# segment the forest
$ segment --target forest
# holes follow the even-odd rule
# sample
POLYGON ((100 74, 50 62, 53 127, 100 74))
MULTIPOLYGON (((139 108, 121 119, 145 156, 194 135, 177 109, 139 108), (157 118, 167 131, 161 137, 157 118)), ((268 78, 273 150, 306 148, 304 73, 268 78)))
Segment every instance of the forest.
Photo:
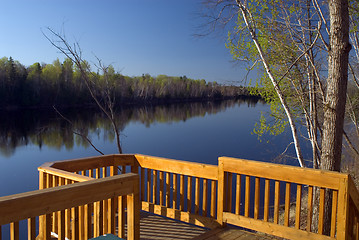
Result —
MULTIPOLYGON (((66 59, 61 63, 59 59, 55 60, 52 64, 39 63, 37 62, 27 67, 12 58, 4 57, 0 59, 0 108, 6 109, 30 107, 50 107, 55 105, 60 107, 79 106, 91 106, 95 104, 85 84, 81 79, 81 73, 80 69, 76 67, 70 59, 66 59)), ((133 77, 125 76, 115 71, 110 65, 107 69, 106 83, 108 89, 108 84, 110 84, 111 94, 116 100, 116 104, 125 104, 155 102, 187 101, 237 98, 243 96, 250 96, 250 88, 239 86, 224 86, 217 83, 191 79, 184 76, 176 77, 161 75, 154 77, 148 74, 133 77)), ((90 79, 101 79, 103 76, 95 72, 90 72, 90 79)), ((101 84, 105 84, 104 82, 96 85, 95 94, 101 94, 101 84)))

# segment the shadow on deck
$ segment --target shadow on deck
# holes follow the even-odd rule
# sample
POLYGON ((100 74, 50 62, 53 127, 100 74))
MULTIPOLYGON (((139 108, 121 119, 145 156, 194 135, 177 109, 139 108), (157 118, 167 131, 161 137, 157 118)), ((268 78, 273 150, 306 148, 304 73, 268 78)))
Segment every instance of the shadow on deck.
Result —
POLYGON ((145 212, 141 212, 140 229, 140 239, 147 240, 173 239, 184 240, 193 239, 200 236, 209 231, 207 229, 190 224, 188 224, 167 218, 157 215, 152 214, 145 212))
POLYGON ((262 234, 257 234, 253 233, 237 228, 231 227, 217 228, 212 230, 194 225, 178 221, 168 218, 146 212, 141 212, 140 229, 140 240, 163 240, 167 239, 186 240, 190 239, 193 240, 236 240, 234 239, 243 240, 269 240, 274 238, 267 237, 262 234))
POLYGON ((116 154, 88 158, 46 163, 39 167, 39 190, 0 198, 0 240, 2 235, 2 225, 10 224, 10 234, 12 240, 20 240, 20 221, 27 220, 27 239, 49 239, 55 235, 60 239, 84 240, 110 233, 123 237, 127 235, 128 240, 150 239, 272 239, 261 235, 257 235, 234 228, 222 228, 228 224, 255 232, 260 232, 282 238, 297 240, 307 239, 318 240, 336 240, 359 239, 359 193, 350 175, 341 173, 222 157, 218 158, 218 166, 135 154, 116 154), (326 206, 327 195, 331 197, 331 207, 326 206), (330 233, 325 232, 324 225, 329 226, 330 233), (330 221, 323 221, 327 215, 331 216, 330 221), (141 220, 140 210, 144 211, 141 220))

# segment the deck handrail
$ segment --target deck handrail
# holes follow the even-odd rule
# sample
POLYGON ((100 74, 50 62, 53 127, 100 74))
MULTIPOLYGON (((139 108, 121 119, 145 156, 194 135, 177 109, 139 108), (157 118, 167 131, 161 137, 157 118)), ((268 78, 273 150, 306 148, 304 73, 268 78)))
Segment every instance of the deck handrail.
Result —
POLYGON ((225 205, 218 205, 219 221, 228 223, 277 236, 292 239, 347 239, 348 237, 357 238, 357 232, 352 230, 358 226, 358 215, 357 213, 349 220, 349 198, 353 199, 354 206, 358 206, 358 193, 353 182, 348 174, 320 170, 267 163, 224 157, 219 157, 219 186, 218 201, 223 202, 228 202, 228 198, 232 199, 232 195, 224 193, 225 184, 235 179, 237 186, 235 195, 239 195, 242 187, 245 195, 243 199, 239 199, 235 196, 236 206, 242 204, 244 207, 244 212, 231 209, 231 204, 227 205, 227 210, 225 205), (331 227, 329 236, 323 235, 325 208, 325 194, 332 194, 332 207, 329 209, 331 217, 331 227), (316 206, 318 210, 318 222, 315 223, 317 229, 312 229, 314 212, 316 206), (295 211, 292 222, 290 222, 291 202, 295 204, 295 211), (272 215, 272 219, 269 219, 269 207, 271 197, 274 207, 272 215), (284 196, 284 209, 280 211, 281 205, 280 198, 282 193, 284 196), (274 188, 274 196, 270 194, 269 187, 274 188), (303 212, 303 203, 304 199, 307 203, 305 211, 303 212), (317 195, 318 200, 316 205, 314 199, 317 195), (295 196, 295 203, 290 199, 295 196), (263 211, 263 216, 259 214, 260 210, 263 211), (305 218, 305 226, 303 226, 303 218, 305 218), (281 192, 282 186, 286 189, 281 192), (254 205, 250 210, 250 204, 254 205), (263 187, 259 187, 261 182, 263 187), (254 197, 254 202, 250 199, 254 197), (306 187, 306 193, 303 192, 306 187), (350 185, 350 192, 348 189, 350 185))
MULTIPOLYGON (((141 209, 175 219, 210 228, 214 228, 227 223, 281 237, 293 239, 346 239, 359 237, 359 195, 354 183, 348 174, 253 161, 224 157, 219 157, 218 166, 136 154, 115 154, 95 158, 71 160, 44 165, 39 168, 40 172, 48 173, 53 180, 42 185, 46 187, 56 186, 55 181, 65 177, 69 183, 94 178, 99 178, 116 175, 129 171, 140 174, 139 188, 141 209), (324 223, 323 218, 325 210, 324 201, 326 194, 332 194, 331 221, 331 227, 329 236, 323 235, 324 223), (319 218, 314 220, 316 207, 319 218), (314 198, 318 196, 318 203, 314 198)), ((121 201, 118 210, 119 216, 124 215, 125 201, 121 201)), ((105 202, 100 208, 104 211, 111 211, 112 207, 105 202)), ((105 230, 108 220, 103 216, 103 226, 105 230)), ((123 221, 123 217, 118 217, 119 221, 123 221)))
MULTIPOLYGON (((10 224, 10 231, 11 239, 19 239, 19 221, 28 219, 28 239, 35 239, 36 218, 39 217, 39 239, 50 239, 51 235, 51 218, 55 212, 59 218, 58 225, 59 232, 57 232, 59 239, 65 239, 65 227, 66 215, 65 211, 72 211, 78 216, 79 210, 79 206, 87 206, 83 216, 87 223, 85 227, 88 230, 84 233, 86 239, 93 236, 89 234, 91 230, 91 204, 96 205, 96 202, 113 198, 120 196, 127 196, 127 205, 128 239, 139 239, 139 219, 138 190, 139 178, 137 174, 131 173, 127 174, 66 185, 49 188, 8 196, 0 197, 0 240, 1 238, 1 225, 10 224)), ((78 239, 78 218, 71 219, 73 239, 78 239)), ((92 211, 95 215, 92 217, 95 219, 96 214, 92 211)))

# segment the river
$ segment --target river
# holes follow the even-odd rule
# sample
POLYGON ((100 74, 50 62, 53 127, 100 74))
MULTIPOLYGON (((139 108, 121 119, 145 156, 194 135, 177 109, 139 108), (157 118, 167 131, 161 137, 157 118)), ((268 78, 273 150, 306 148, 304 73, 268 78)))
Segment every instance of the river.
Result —
MULTIPOLYGON (((257 136, 252 132, 262 113, 268 115, 270 107, 260 101, 248 100, 227 101, 192 103, 180 103, 167 105, 127 107, 118 110, 117 117, 121 131, 121 142, 124 153, 138 153, 176 159, 212 164, 217 164, 218 156, 227 156, 260 161, 273 162, 283 161, 279 156, 291 140, 289 130, 278 136, 266 135, 259 141, 257 136)), ((37 167, 45 162, 99 155, 90 145, 79 136, 73 133, 74 130, 88 135, 94 145, 106 154, 118 153, 110 124, 102 114, 92 109, 69 109, 60 111, 69 121, 65 120, 53 110, 0 111, 0 196, 38 189, 38 176, 37 167)), ((288 159, 289 164, 296 165, 296 161, 288 159)))

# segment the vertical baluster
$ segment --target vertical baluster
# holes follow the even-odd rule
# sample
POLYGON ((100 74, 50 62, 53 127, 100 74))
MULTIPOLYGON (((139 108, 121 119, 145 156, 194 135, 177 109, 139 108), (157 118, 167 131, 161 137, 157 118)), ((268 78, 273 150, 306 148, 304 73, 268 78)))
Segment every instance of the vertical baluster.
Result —
POLYGON ((199 204, 200 190, 200 186, 199 181, 200 183, 199 179, 200 180, 197 176, 195 179, 195 214, 198 214, 199 212, 199 204))
POLYGON ((238 174, 236 176, 236 196, 235 200, 236 198, 235 205, 235 214, 239 215, 240 213, 241 196, 241 176, 242 175, 238 174))
POLYGON ((141 194, 140 197, 141 197, 140 201, 144 201, 145 199, 145 182, 144 184, 145 180, 145 169, 141 167, 141 172, 140 170, 141 174, 140 176, 141 186, 140 184, 141 188, 140 186, 141 190, 141 194))
POLYGON ((229 211, 228 210, 228 172, 224 172, 224 185, 223 194, 224 192, 223 201, 223 212, 229 211))
POLYGON ((274 223, 277 224, 278 224, 279 218, 279 211, 280 195, 280 182, 276 180, 275 183, 274 201, 274 223))
POLYGON ((44 216, 42 225, 44 226, 42 235, 43 237, 42 239, 46 240, 50 240, 51 238, 51 214, 48 214, 44 215, 44 216))
POLYGON ((163 197, 164 193, 164 172, 162 171, 159 172, 160 186, 160 203, 159 205, 163 206, 164 196, 163 197))
POLYGON ((270 186, 270 181, 269 179, 265 179, 265 188, 264 205, 264 213, 263 220, 266 222, 268 222, 269 212, 269 202, 270 186))
MULTIPOLYGON (((52 188, 53 186, 53 181, 54 183, 53 179, 55 177, 51 174, 47 174, 46 183, 46 188, 52 188)), ((49 229, 50 231, 51 232, 54 219, 54 213, 50 214, 51 217, 50 218, 50 225, 49 223, 50 229, 49 229)))
POLYGON ((307 225, 306 229, 309 233, 311 230, 312 221, 313 205, 313 186, 308 186, 308 196, 307 215, 307 225))
POLYGON ((297 188, 296 201, 296 214, 295 227, 296 229, 300 229, 300 225, 301 211, 301 206, 302 190, 302 186, 301 184, 297 184, 297 188))
MULTIPOLYGON (((28 218, 27 224, 28 226, 28 240, 34 240, 36 237, 36 218, 34 217, 32 218, 28 218)), ((1 228, 0 230, 0 240, 1 238, 1 228)))
MULTIPOLYGON (((84 210, 85 212, 84 206, 79 206, 79 217, 78 215, 79 221, 78 219, 79 223, 79 239, 85 239, 85 235, 84 230, 85 229, 84 222, 85 220, 84 219, 85 215, 84 217, 84 210)), ((85 171, 81 171, 80 174, 83 176, 85 176, 86 172, 85 171)))
POLYGON ((260 179, 259 177, 255 177, 255 192, 254 209, 254 219, 258 219, 259 215, 259 207, 260 191, 260 179))
MULTIPOLYGON (((71 226, 70 228, 71 220, 71 213, 70 209, 65 209, 65 236, 69 239, 71 239, 71 226)), ((71 184, 71 180, 67 179, 65 179, 65 185, 71 184)))
POLYGON ((180 209, 178 210, 183 211, 184 211, 184 187, 185 189, 184 180, 184 175, 181 174, 180 177, 180 209))
POLYGON ((291 184, 290 182, 286 182, 285 199, 285 205, 284 222, 284 226, 289 226, 290 210, 290 194, 291 184))
POLYGON ((19 240, 19 222, 14 222, 10 223, 10 239, 13 240, 19 240))
MULTIPOLYGON (((57 233, 57 212, 53 212, 52 217, 52 232, 57 233)), ((59 180, 57 176, 53 175, 52 178, 52 187, 54 187, 58 186, 59 182, 59 180)))
POLYGON ((71 208, 71 218, 72 216, 71 222, 72 238, 75 239, 79 239, 79 208, 77 207, 73 207, 75 208, 71 208))
MULTIPOLYGON (((103 207, 103 201, 99 201, 94 203, 94 237, 98 237, 98 236, 102 235, 103 229, 103 216, 102 218, 103 212, 102 213, 103 207)), ((101 170, 100 168, 96 168, 95 177, 97 179, 101 178, 101 170)))
MULTIPOLYGON (((102 233, 104 234, 108 233, 108 210, 109 212, 108 205, 108 200, 103 200, 102 202, 103 208, 102 215, 103 221, 102 226, 103 228, 102 233)), ((108 176, 108 174, 107 167, 102 167, 102 178, 104 178, 108 176)))
POLYGON ((118 199, 118 221, 117 219, 118 225, 118 237, 120 238, 124 238, 125 236, 125 227, 124 229, 125 223, 125 211, 124 196, 119 196, 118 199))
POLYGON ((147 169, 147 202, 150 202, 151 200, 151 169, 147 169))
POLYGON ((217 193, 216 195, 217 191, 217 181, 213 180, 211 180, 211 217, 216 218, 216 205, 217 193))
POLYGON ((107 217, 108 221, 107 230, 108 233, 115 234, 115 203, 114 198, 110 198, 112 199, 108 199, 108 208, 107 217))
POLYGON ((250 204, 250 176, 246 175, 245 179, 246 179, 245 196, 245 216, 247 217, 249 216, 250 204))
POLYGON ((325 197, 325 190, 324 188, 320 188, 319 208, 318 228, 318 234, 322 235, 323 233, 324 215, 325 197))
MULTIPOLYGON (((110 199, 108 199, 108 232, 114 234, 115 234, 115 218, 117 206, 117 200, 116 202, 117 197, 113 197, 110 199)), ((116 166, 110 166, 110 176, 114 176, 117 175, 117 171, 118 167, 116 166)))
POLYGON ((336 229, 337 215, 338 197, 338 192, 337 190, 333 190, 332 207, 331 224, 331 231, 330 235, 331 237, 335 237, 336 229))
MULTIPOLYGON (((79 206, 78 209, 78 235, 80 240, 83 240, 84 238, 84 206, 79 206)), ((85 170, 82 170, 78 172, 80 175, 85 176, 86 172, 85 170)))
POLYGON ((58 224, 57 225, 57 229, 58 239, 65 239, 65 210, 61 210, 63 211, 59 211, 57 215, 57 220, 58 224))
MULTIPOLYGON (((118 237, 123 238, 125 237, 125 214, 126 200, 126 196, 119 196, 118 199, 118 237)), ((121 174, 125 174, 126 172, 126 166, 122 164, 121 169, 122 169, 121 174)))
POLYGON ((86 204, 84 208, 84 239, 89 239, 93 237, 92 234, 92 212, 93 204, 89 203, 90 204, 86 204))
POLYGON ((166 172, 166 207, 169 208, 170 206, 170 173, 168 172, 166 172))
POLYGON ((51 188, 52 186, 52 179, 53 179, 51 174, 47 174, 46 181, 46 188, 51 188))
POLYGON ((173 209, 177 209, 177 177, 178 175, 174 173, 173 176, 173 196, 172 207, 173 209))
POLYGON ((193 200, 192 191, 193 186, 192 183, 192 178, 193 177, 189 176, 187 178, 187 212, 191 213, 192 211, 192 198, 193 200))
POLYGON ((158 171, 157 170, 153 170, 153 201, 152 199, 153 204, 157 204, 157 175, 158 171))
POLYGON ((228 174, 228 180, 227 197, 227 208, 228 212, 232 212, 232 196, 233 180, 233 175, 230 171, 228 174))
POLYGON ((208 200, 208 193, 207 195, 208 187, 208 181, 207 179, 203 179, 203 203, 202 212, 202 216, 207 216, 208 200))
MULTIPOLYGON (((58 212, 57 218, 58 226, 57 224, 58 239, 62 240, 65 239, 65 210, 63 210, 58 212)), ((61 177, 59 179, 59 186, 61 186, 65 185, 65 179, 61 177)))

